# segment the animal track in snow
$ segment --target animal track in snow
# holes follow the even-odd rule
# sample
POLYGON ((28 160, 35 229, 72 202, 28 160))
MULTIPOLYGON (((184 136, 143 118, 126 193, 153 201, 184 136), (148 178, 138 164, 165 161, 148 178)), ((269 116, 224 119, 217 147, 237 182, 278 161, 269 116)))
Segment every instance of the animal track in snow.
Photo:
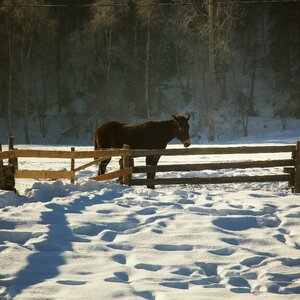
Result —
POLYGON ((159 284, 162 286, 164 286, 169 288, 182 289, 188 289, 189 286, 187 282, 181 282, 171 281, 169 282, 164 282, 159 284))
POLYGON ((86 281, 82 281, 68 280, 61 280, 57 281, 58 284, 67 285, 83 285, 87 283, 86 281))
POLYGON ((143 269, 148 271, 152 271, 155 272, 161 269, 163 267, 160 265, 149 264, 143 263, 141 263, 134 266, 136 267, 134 268, 139 269, 143 269))
POLYGON ((194 271, 195 273, 196 269, 192 269, 184 267, 182 267, 177 270, 171 273, 176 274, 184 276, 190 276, 194 271))
POLYGON ((116 262, 120 264, 121 264, 125 265, 127 261, 125 256, 121 254, 117 254, 113 256, 112 259, 116 262))
POLYGON ((73 233, 75 234, 91 236, 96 236, 101 232, 106 229, 106 226, 97 226, 90 224, 92 225, 86 225, 78 227, 73 229, 73 233))
POLYGON ((104 231, 102 236, 101 239, 102 240, 108 242, 113 242, 115 239, 117 235, 117 233, 109 230, 105 230, 107 231, 104 231))
POLYGON ((193 250, 193 246, 191 245, 169 245, 163 244, 159 244, 154 246, 155 249, 161 251, 189 251, 193 250))
POLYGON ((33 232, 10 230, 0 230, 0 243, 2 243, 5 241, 11 242, 19 244, 24 244, 29 240, 33 238, 37 238, 44 234, 45 233, 37 232, 33 232))
POLYGON ((213 263, 199 262, 194 263, 203 270, 207 277, 208 276, 218 275, 217 272, 217 266, 218 268, 217 264, 213 263))
POLYGON ((211 250, 207 252, 210 252, 212 254, 222 256, 228 256, 232 255, 235 251, 234 249, 230 248, 220 248, 222 249, 211 250))
POLYGON ((134 249, 132 245, 128 244, 111 244, 107 246, 109 247, 116 250, 131 251, 134 249))
POLYGON ((251 267, 255 265, 258 265, 268 257, 260 256, 253 256, 255 257, 248 258, 242 261, 241 264, 248 267, 251 267))
POLYGON ((239 245, 240 243, 238 239, 234 238, 221 238, 222 241, 228 244, 233 245, 239 245))
POLYGON ((128 283, 129 281, 129 277, 127 272, 115 272, 114 275, 116 276, 112 277, 111 277, 104 279, 106 282, 110 282, 123 283, 128 283))

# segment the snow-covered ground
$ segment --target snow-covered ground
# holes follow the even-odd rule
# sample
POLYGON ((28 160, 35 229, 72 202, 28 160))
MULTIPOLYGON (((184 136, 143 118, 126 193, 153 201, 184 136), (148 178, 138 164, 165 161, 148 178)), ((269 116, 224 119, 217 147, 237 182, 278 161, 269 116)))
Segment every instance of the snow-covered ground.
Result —
MULTIPOLYGON (((233 299, 249 299, 256 295, 255 299, 299 299, 300 289, 300 195, 291 193, 286 183, 262 183, 201 186, 193 185, 157 186, 155 190, 150 190, 145 187, 125 187, 115 181, 97 182, 87 179, 95 174, 96 168, 91 167, 79 173, 74 186, 67 181, 17 180, 17 187, 21 197, 11 192, 0 191, 0 299, 171 299, 220 299, 226 297, 233 299)), ((19 159, 20 169, 70 169, 70 160, 33 159, 19 159)), ((182 163, 190 162, 229 161, 243 159, 242 154, 221 156, 177 157, 163 158, 161 164, 173 162, 182 163)), ((223 175, 222 171, 204 172, 160 174, 156 176, 214 176, 223 175)), ((281 169, 269 169, 265 171, 255 170, 232 170, 229 175, 277 173, 281 173, 281 169)), ((271 155, 256 155, 247 159, 269 159, 271 155)), ((276 140, 282 143, 295 143, 295 138, 276 140)), ((116 157, 109 166, 110 171, 119 165, 116 157)), ((276 158, 289 158, 289 154, 275 154, 276 158)), ((42 148, 42 146, 30 146, 29 148, 42 148)), ((137 164, 144 163, 139 158, 137 164)), ((18 148, 26 147, 18 144, 18 148)), ((76 149, 91 149, 86 147, 76 149)))

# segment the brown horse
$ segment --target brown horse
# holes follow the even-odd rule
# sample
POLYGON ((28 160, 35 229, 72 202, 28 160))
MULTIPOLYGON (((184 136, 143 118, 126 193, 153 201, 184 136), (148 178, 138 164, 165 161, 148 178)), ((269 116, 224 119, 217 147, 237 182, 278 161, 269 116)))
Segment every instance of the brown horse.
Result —
MULTIPOLYGON (((190 115, 181 116, 177 115, 173 115, 171 120, 157 122, 151 121, 138 125, 132 125, 124 123, 116 122, 115 121, 106 123, 96 130, 94 141, 95 150, 109 148, 122 148, 125 143, 132 149, 164 149, 173 138, 178 138, 183 143, 184 147, 190 147, 189 126, 188 122, 190 115)), ((146 165, 156 165, 161 157, 157 155, 155 156, 146 156, 146 165)), ((111 159, 110 158, 101 162, 99 165, 98 175, 105 173, 107 166, 111 159)), ((154 179, 156 173, 147 173, 147 179, 154 179)), ((154 188, 154 185, 148 185, 149 188, 154 188)))

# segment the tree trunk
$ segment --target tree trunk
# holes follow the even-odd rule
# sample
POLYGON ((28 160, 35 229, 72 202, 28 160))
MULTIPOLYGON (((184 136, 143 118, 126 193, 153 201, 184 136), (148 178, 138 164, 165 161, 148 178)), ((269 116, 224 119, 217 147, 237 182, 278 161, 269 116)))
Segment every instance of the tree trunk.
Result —
POLYGON ((23 34, 22 38, 21 57, 21 61, 24 79, 24 90, 25 94, 24 101, 25 99, 24 112, 24 133, 25 143, 28 144, 30 143, 29 131, 28 120, 29 112, 30 90, 29 77, 30 79, 30 65, 31 53, 33 41, 33 33, 30 33, 30 30, 27 32, 26 28, 26 24, 23 23, 23 34), (28 46, 26 47, 25 43, 26 35, 27 33, 31 35, 30 36, 28 40, 28 46))
POLYGON ((107 45, 107 82, 109 81, 111 74, 111 69, 112 51, 112 28, 108 28, 106 33, 107 45))
POLYGON ((215 73, 214 40, 214 5, 213 0, 209 0, 208 8, 209 24, 209 91, 208 114, 208 140, 211 141, 215 140, 215 122, 214 117, 215 97, 215 88, 216 90, 215 81, 215 73))
POLYGON ((145 84, 145 98, 146 108, 147 118, 150 119, 149 97, 149 72, 150 54, 150 11, 148 11, 147 22, 147 36, 146 55, 146 65, 145 84))
POLYGON ((12 47, 14 37, 15 23, 13 20, 13 18, 9 18, 8 14, 6 13, 4 17, 5 22, 5 26, 8 39, 8 48, 9 64, 8 85, 7 113, 8 126, 9 136, 13 136, 12 129, 12 90, 13 70, 13 58, 12 47))
POLYGON ((138 97, 138 84, 139 80, 138 71, 138 50, 137 46, 138 40, 138 21, 135 22, 134 35, 134 67, 133 65, 134 73, 134 103, 136 103, 138 102, 140 97, 138 97))

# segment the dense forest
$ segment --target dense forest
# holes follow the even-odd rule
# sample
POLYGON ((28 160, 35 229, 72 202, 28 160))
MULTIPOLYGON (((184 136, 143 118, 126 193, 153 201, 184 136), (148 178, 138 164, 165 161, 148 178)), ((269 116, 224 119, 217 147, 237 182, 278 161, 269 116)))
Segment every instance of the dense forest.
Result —
POLYGON ((300 2, 292 1, 172 0, 0 0, 0 121, 1 131, 8 135, 22 130, 23 143, 32 143, 32 132, 38 131, 44 141, 54 131, 58 142, 77 140, 83 137, 91 139, 96 126, 108 120, 117 120, 136 123, 151 119, 167 119, 171 113, 192 113, 192 136, 206 130, 209 141, 218 139, 218 133, 225 125, 238 135, 248 136, 248 117, 266 115, 271 116, 300 118, 300 2))

